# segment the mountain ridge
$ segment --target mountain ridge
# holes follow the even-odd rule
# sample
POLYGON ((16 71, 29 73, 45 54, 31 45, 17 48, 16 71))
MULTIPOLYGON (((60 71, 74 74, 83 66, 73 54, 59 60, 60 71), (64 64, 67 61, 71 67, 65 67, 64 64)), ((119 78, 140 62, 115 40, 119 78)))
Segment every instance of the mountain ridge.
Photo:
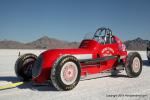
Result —
POLYGON ((124 43, 126 46, 127 50, 137 50, 141 51, 142 50, 146 51, 147 47, 147 45, 150 41, 148 40, 143 40, 142 38, 138 37, 136 39, 130 40, 125 41, 124 43))
POLYGON ((53 38, 51 38, 47 36, 44 36, 36 40, 30 42, 24 43, 16 41, 10 40, 0 40, 0 49, 47 49, 62 48, 75 48, 79 46, 79 43, 77 42, 71 42, 60 40, 53 38))
MULTIPOLYGON (((26 43, 18 42, 19 41, 7 40, 0 40, 0 49, 48 49, 63 48, 76 48, 81 44, 78 42, 70 42, 66 41, 53 38, 51 38, 47 36, 44 36, 36 40, 26 43)), ((148 44, 149 40, 143 40, 142 38, 138 37, 136 39, 130 40, 125 41, 124 43, 126 46, 128 51, 129 50, 146 50, 147 46, 147 42, 148 44)))

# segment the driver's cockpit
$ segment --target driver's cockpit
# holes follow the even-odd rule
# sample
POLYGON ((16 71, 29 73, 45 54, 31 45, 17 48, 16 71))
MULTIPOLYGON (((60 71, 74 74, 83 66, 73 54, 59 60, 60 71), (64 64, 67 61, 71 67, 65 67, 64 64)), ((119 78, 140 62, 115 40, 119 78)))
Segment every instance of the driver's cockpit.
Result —
POLYGON ((113 34, 112 36, 112 31, 108 28, 99 28, 95 33, 93 39, 97 41, 102 44, 109 44, 114 43, 113 34))

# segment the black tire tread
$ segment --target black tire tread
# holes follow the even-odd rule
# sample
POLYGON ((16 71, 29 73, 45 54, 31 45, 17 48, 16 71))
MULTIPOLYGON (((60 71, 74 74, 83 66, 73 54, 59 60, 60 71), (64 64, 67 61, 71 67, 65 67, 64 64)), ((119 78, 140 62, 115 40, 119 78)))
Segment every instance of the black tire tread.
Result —
POLYGON ((68 56, 63 56, 58 59, 55 63, 52 69, 51 70, 51 77, 50 75, 52 83, 57 90, 63 91, 67 91, 73 89, 78 83, 80 79, 80 75, 81 71, 80 66, 78 60, 74 57, 70 55, 66 55, 68 56), (66 84, 66 87, 63 83, 63 86, 60 79, 59 80, 60 75, 60 71, 62 67, 61 65, 60 67, 60 63, 64 61, 63 60, 66 58, 69 58, 68 62, 70 60, 70 58, 72 62, 73 59, 75 59, 76 65, 77 63, 78 71, 78 75, 76 80, 74 84, 74 85, 67 86, 66 84), (73 58, 72 60, 71 58, 73 58))
POLYGON ((128 55, 126 62, 125 69, 126 72, 128 77, 132 78, 137 77, 139 76, 142 70, 142 60, 140 54, 137 52, 130 52, 128 55), (138 57, 140 61, 141 65, 141 67, 138 73, 133 72, 132 69, 132 62, 134 58, 134 57, 138 57))
POLYGON ((25 76, 21 74, 21 68, 22 68, 22 65, 24 61, 24 59, 26 56, 27 58, 29 57, 29 58, 31 57, 34 58, 36 60, 37 59, 37 56, 35 54, 32 54, 32 53, 27 53, 27 54, 24 54, 20 56, 20 57, 16 60, 16 63, 15 63, 15 72, 17 76, 22 80, 24 80, 24 81, 28 81, 29 79, 25 76), (29 56, 27 57, 27 56, 29 56))

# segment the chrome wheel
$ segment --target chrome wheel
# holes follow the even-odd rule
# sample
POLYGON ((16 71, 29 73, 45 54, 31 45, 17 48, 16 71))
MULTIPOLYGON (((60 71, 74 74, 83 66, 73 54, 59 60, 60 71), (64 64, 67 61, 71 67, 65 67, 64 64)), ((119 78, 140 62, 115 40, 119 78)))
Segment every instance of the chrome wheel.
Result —
POLYGON ((140 66, 140 61, 138 57, 135 57, 133 60, 132 68, 135 73, 139 72, 140 68, 141 64, 140 66))
POLYGON ((73 84, 77 78, 78 72, 77 65, 75 63, 71 62, 66 62, 63 66, 61 72, 61 79, 64 84, 69 85, 73 84))

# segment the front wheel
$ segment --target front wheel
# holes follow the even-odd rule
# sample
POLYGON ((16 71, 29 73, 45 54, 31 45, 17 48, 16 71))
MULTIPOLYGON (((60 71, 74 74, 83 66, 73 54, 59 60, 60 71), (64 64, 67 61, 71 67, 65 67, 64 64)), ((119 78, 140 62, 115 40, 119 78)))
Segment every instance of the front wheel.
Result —
POLYGON ((142 68, 142 60, 140 54, 136 52, 130 52, 128 55, 126 62, 125 69, 128 77, 134 78, 132 77, 137 77, 141 74, 142 68))
POLYGON ((15 72, 17 76, 25 81, 27 81, 31 79, 32 77, 32 69, 35 62, 37 58, 37 56, 33 54, 29 53, 27 54, 25 54, 19 57, 16 62, 15 65, 15 72))
POLYGON ((73 56, 65 56, 61 58, 60 58, 58 62, 56 62, 51 71, 51 77, 52 83, 57 90, 63 90, 65 91, 73 89, 78 83, 80 79, 80 74, 81 72, 80 65, 77 59, 73 56))

